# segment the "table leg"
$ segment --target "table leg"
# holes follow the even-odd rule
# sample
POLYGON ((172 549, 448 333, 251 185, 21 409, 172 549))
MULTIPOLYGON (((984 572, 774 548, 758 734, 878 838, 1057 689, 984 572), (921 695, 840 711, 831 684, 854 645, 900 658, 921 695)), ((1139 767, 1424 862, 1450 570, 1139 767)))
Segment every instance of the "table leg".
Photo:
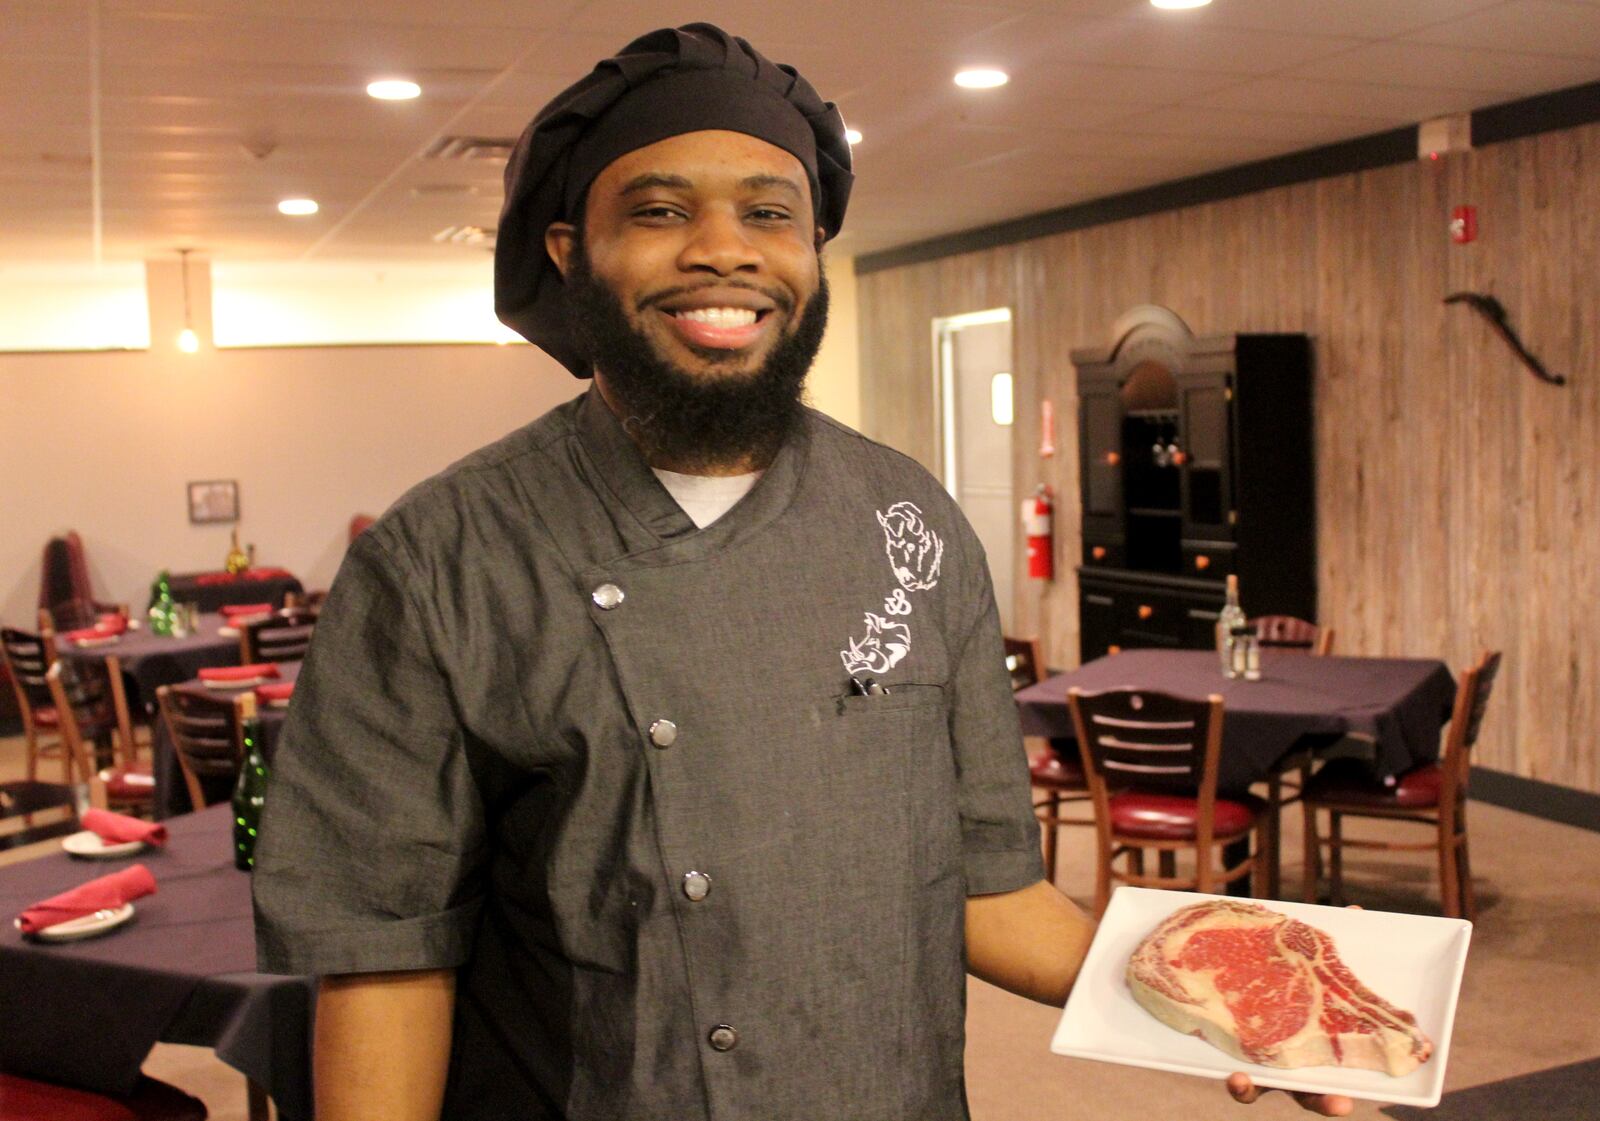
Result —
POLYGON ((1275 772, 1267 779, 1267 817, 1264 823, 1263 842, 1266 851, 1260 855, 1266 866, 1266 898, 1279 898, 1280 890, 1281 808, 1282 804, 1283 784, 1281 774, 1275 772))
MULTIPOLYGON (((1251 841, 1250 835, 1246 834, 1238 840, 1229 843, 1223 847, 1223 863, 1225 867, 1233 867, 1249 858, 1251 841)), ((1249 898, 1251 893, 1250 877, 1242 876, 1226 885, 1224 894, 1249 898)))

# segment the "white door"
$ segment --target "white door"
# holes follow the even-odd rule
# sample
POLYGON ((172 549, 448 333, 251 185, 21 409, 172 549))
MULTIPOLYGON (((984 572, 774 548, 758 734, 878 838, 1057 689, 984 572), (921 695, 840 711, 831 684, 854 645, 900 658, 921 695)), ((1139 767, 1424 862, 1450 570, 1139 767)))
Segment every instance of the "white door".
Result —
POLYGON ((1012 486, 1012 334, 1008 308, 939 321, 939 339, 944 483, 972 524, 987 554, 1003 630, 1011 634, 1014 585, 1014 544, 1018 531, 1018 513, 1012 486))

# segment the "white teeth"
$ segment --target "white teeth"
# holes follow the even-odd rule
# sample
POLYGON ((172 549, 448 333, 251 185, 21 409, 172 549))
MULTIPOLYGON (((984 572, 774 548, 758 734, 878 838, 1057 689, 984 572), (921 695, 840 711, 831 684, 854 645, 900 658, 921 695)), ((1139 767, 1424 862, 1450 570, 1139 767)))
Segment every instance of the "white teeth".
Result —
POLYGON ((723 308, 701 308, 681 310, 676 313, 679 318, 721 327, 733 327, 753 325, 757 318, 757 313, 750 309, 721 307, 723 308))

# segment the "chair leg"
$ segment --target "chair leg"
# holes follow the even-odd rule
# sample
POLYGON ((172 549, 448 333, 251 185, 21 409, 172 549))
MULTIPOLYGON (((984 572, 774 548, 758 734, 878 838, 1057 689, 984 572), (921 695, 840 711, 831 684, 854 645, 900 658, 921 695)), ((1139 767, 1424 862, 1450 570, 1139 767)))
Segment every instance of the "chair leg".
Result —
POLYGON ((1321 842, 1317 827, 1317 817, 1315 807, 1308 801, 1302 801, 1304 825, 1303 879, 1302 898, 1305 903, 1315 903, 1320 885, 1321 873, 1320 846, 1321 842))
POLYGON ((1280 890, 1280 872, 1278 856, 1280 847, 1283 784, 1281 776, 1274 774, 1267 779, 1268 805, 1265 813, 1264 830, 1257 828, 1257 859, 1266 858, 1267 862, 1265 881, 1265 896, 1261 892, 1262 885, 1252 882, 1252 894, 1259 898, 1277 898, 1280 890))
POLYGON ((1441 836, 1439 846, 1439 862, 1442 911, 1445 916, 1455 918, 1461 917, 1461 905, 1457 853, 1455 838, 1441 836))
POLYGON ((1176 873, 1177 855, 1175 850, 1159 850, 1158 861, 1158 868, 1160 876, 1169 880, 1176 879, 1176 873))
POLYGON ((1129 867, 1133 874, 1140 876, 1145 875, 1145 851, 1141 848, 1135 847, 1130 850, 1128 854, 1129 867))
MULTIPOLYGON (((1197 844, 1194 849, 1196 862, 1195 891, 1204 894, 1210 894, 1216 891, 1213 874, 1213 867, 1216 854, 1214 845, 1203 851, 1197 844)), ((1224 847, 1223 863, 1226 864, 1226 848, 1224 847)))
POLYGON ((38 767, 39 745, 37 733, 31 721, 28 721, 25 728, 26 762, 26 776, 28 781, 33 782, 38 781, 38 767))
POLYGON ((1103 915, 1108 904, 1111 888, 1111 875, 1112 849, 1103 836, 1097 842, 1096 890, 1095 903, 1095 916, 1097 920, 1103 915))
POLYGON ((1330 903, 1334 906, 1343 906, 1342 863, 1342 815, 1337 811, 1329 810, 1330 829, 1329 838, 1329 865, 1330 903))
POLYGON ((1059 816, 1060 800, 1059 794, 1053 791, 1048 793, 1046 808, 1050 821, 1042 822, 1044 829, 1043 856, 1047 880, 1053 885, 1056 879, 1058 831, 1057 820, 1059 816))

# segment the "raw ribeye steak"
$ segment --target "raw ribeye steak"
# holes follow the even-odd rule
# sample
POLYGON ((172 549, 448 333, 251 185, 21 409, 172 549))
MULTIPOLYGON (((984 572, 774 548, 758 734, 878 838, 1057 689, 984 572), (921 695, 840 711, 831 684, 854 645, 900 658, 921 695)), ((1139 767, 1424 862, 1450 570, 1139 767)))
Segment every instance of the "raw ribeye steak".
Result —
POLYGON ((1321 930, 1259 905, 1230 901, 1208 901, 1177 910, 1158 925, 1131 956, 1126 976, 1134 998, 1161 1022, 1178 1031, 1199 1036, 1228 1053, 1253 1063, 1282 1068, 1325 1065, 1381 1070, 1398 1077, 1415 1069, 1431 1057, 1434 1044, 1418 1029, 1413 1014, 1396 1008, 1363 986, 1340 959, 1331 937, 1321 930))

